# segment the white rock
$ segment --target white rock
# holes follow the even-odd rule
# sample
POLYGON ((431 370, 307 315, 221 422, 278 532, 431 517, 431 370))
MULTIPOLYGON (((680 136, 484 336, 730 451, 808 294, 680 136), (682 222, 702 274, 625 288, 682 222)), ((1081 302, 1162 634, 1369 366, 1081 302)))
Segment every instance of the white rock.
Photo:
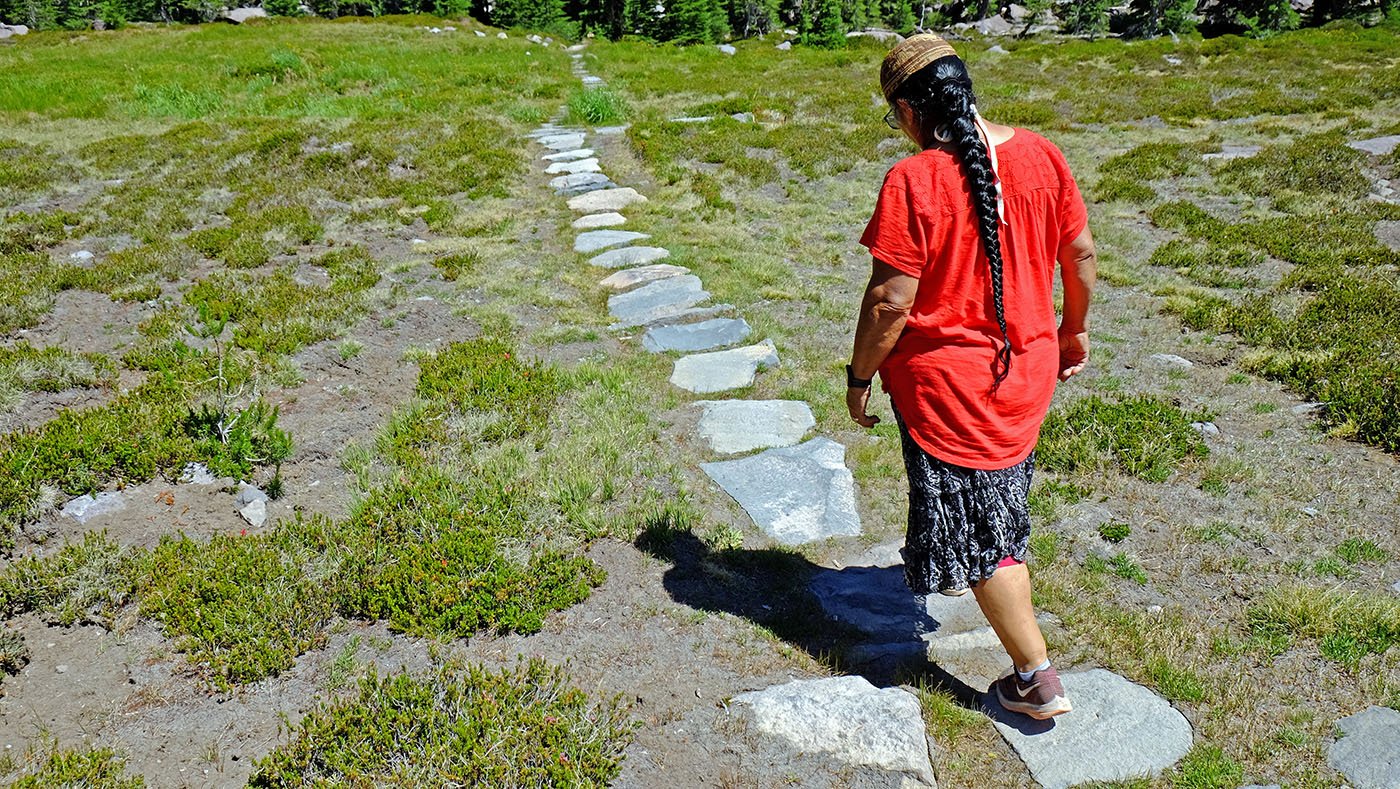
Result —
POLYGON ((81 524, 85 524, 94 518, 115 513, 125 509, 126 503, 121 493, 113 491, 106 491, 77 497, 67 502, 61 509, 61 513, 73 518, 81 524))
POLYGON ((583 147, 585 137, 584 133, 564 133, 551 136, 546 136, 538 138, 537 142, 546 147, 558 151, 572 150, 583 147))
POLYGON ((597 158, 586 158, 574 161, 560 161, 550 164, 545 170, 545 174, 559 174, 598 173, 601 169, 597 158))
POLYGON ((771 340, 765 340, 759 344, 735 349, 690 355, 677 360, 670 381, 675 386, 696 393, 710 393, 745 387, 752 385, 758 369, 776 366, 779 362, 775 347, 771 340))
POLYGON ((633 287, 651 282, 689 273, 689 268, 663 263, 622 270, 611 274, 600 282, 602 286, 615 290, 626 290, 633 287))
POLYGON ((686 124, 701 123, 713 120, 713 116, 706 115, 704 116, 683 116, 669 119, 669 122, 686 124))
POLYGON ((1178 355, 1161 353, 1150 355, 1150 360, 1160 365, 1185 369, 1194 367, 1192 362, 1178 355))
POLYGON ((1182 758, 1192 747, 1193 735, 1189 722, 1170 703, 1150 690, 1102 668, 1060 675, 1074 710, 1046 721, 1037 721, 1022 714, 1006 712, 991 694, 986 702, 993 715, 995 725, 1029 769, 1033 777, 1044 789, 1061 789, 1093 781, 1120 781, 1143 776, 1156 776, 1182 758))
POLYGON ((776 45, 775 49, 782 51, 787 51, 791 50, 792 46, 792 41, 784 41, 776 45))
POLYGON ((88 250, 79 250, 70 254, 70 259, 74 261, 83 262, 90 261, 95 257, 94 253, 88 250))
POLYGON ((805 402, 776 400, 761 401, 745 400, 726 400, 722 401, 699 401, 695 404, 704 410, 698 424, 698 435, 716 452, 730 454, 772 447, 790 446, 799 442, 816 424, 810 408, 805 402))
POLYGON ((496 37, 499 39, 507 39, 508 37, 506 33, 502 31, 503 32, 498 32, 496 37))
POLYGON ((605 189, 578 196, 570 199, 567 204, 570 209, 584 213, 616 211, 638 202, 646 202, 647 198, 628 186, 623 188, 605 189))
POLYGON ((1324 402, 1309 402, 1296 405, 1290 408, 1291 413, 1297 415, 1306 415, 1322 409, 1327 404, 1324 402))
POLYGON ((727 44, 721 44, 716 47, 720 52, 726 55, 735 55, 737 51, 734 46, 727 44))
POLYGON ((1400 786, 1400 712, 1380 706, 1371 706, 1365 710, 1336 722, 1343 735, 1328 748, 1328 764, 1344 775, 1355 789, 1393 789, 1400 786))
POLYGON ((1189 425, 1201 435, 1210 437, 1219 436, 1221 432, 1217 425, 1212 422, 1193 422, 1189 425))
POLYGON ((595 266, 607 268, 621 268, 649 264, 669 257, 669 251, 661 247, 641 246, 630 246, 605 252, 590 259, 589 263, 595 266))
POLYGON ((997 54, 1009 54, 1009 51, 999 44, 994 45, 988 49, 988 53, 997 54))
POLYGON ((237 24, 241 24, 253 19, 262 19, 268 17, 268 13, 263 8, 257 7, 248 7, 231 9, 223 13, 220 18, 237 24))
POLYGON ((1376 156, 1381 156, 1389 153, 1400 144, 1400 135, 1390 135, 1363 140, 1348 142, 1348 146, 1376 156))
POLYGON ((267 494, 255 486, 244 483, 235 497, 234 502, 235 508, 241 509, 251 502, 258 501, 266 503, 269 499, 267 494))
POLYGON ((591 214, 578 218, 571 223, 571 227, 582 230, 609 227, 625 224, 626 219, 622 214, 615 212, 604 212, 606 213, 591 214))
POLYGON ((580 253, 589 253, 615 246, 650 238, 649 234, 632 231, 601 229, 582 232, 576 238, 574 244, 574 251, 580 253))
POLYGON ((610 136, 624 133, 630 126, 630 124, 623 124, 621 125, 598 127, 594 130, 596 134, 604 136, 610 136))
POLYGON ((795 545, 842 536, 858 536, 861 530, 860 520, 855 508, 854 479, 844 463, 845 447, 825 437, 817 437, 797 446, 770 449, 743 459, 701 464, 702 469, 740 505, 764 533, 786 545, 795 545))
POLYGON ((553 162, 564 161, 569 161, 588 158, 594 156, 595 150, 588 148, 581 148, 568 151, 562 151, 544 155, 540 158, 553 162))
POLYGON ((751 729, 788 744, 797 753, 827 753, 848 764, 901 773, 927 786, 935 783, 920 705, 912 694, 897 688, 878 689, 860 676, 840 676, 820 679, 800 680, 736 696, 731 699, 737 714, 749 718, 751 729))
POLYGON ((193 462, 187 464, 184 468, 179 478, 179 482, 189 484, 208 485, 217 483, 217 479, 203 463, 193 462))
POLYGON ((261 526, 266 520, 266 501, 254 499, 239 509, 239 515, 251 526, 256 528, 261 526))
POLYGON ((478 37, 486 37, 486 35, 483 31, 479 30, 473 30, 474 34, 478 37))

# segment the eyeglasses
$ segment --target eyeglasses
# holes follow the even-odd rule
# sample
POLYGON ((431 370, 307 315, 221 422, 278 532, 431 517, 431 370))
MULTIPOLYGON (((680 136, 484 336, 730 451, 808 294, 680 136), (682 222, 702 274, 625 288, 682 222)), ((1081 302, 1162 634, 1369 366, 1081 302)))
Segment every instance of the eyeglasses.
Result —
POLYGON ((886 124, 892 129, 898 130, 900 128, 895 109, 891 108, 885 115, 883 119, 886 124))

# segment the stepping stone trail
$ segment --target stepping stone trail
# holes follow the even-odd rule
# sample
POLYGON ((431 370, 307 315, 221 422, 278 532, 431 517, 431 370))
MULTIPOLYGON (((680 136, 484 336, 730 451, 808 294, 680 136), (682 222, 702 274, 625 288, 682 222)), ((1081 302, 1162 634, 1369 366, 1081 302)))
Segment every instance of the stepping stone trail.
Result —
POLYGON ((603 253, 590 259, 589 264, 605 268, 620 268, 643 265, 670 257, 670 252, 664 248, 645 246, 632 246, 603 253))
POLYGON ((570 225, 575 229, 591 229, 615 226, 625 224, 627 219, 621 214, 616 212, 606 212, 595 214, 589 214, 574 220, 570 225))
POLYGON ((608 308, 611 315, 617 320, 616 327, 621 328, 641 325, 676 314, 709 298, 710 294, 704 290, 699 278, 692 275, 682 275, 653 282, 631 291, 609 297, 608 308))
POLYGON ((568 207, 573 210, 588 213, 616 211, 634 203, 647 201, 647 199, 630 187, 621 187, 601 190, 576 197, 568 201, 568 207))
POLYGON ((751 328, 743 319, 718 318, 697 323, 660 326, 649 329, 642 339, 642 345, 646 350, 656 353, 668 351, 697 352, 734 345, 746 339, 751 332, 751 328))
POLYGON ((670 382, 680 388, 696 393, 709 393, 750 386, 759 368, 776 366, 779 362, 776 350, 771 340, 766 340, 759 344, 736 349, 698 354, 681 358, 676 362, 670 382))
POLYGON ((584 253, 594 252, 608 247, 631 243, 633 241, 649 238, 649 234, 631 231, 607 230, 593 230, 581 233, 575 239, 574 248, 575 252, 584 253))
POLYGON ((767 401, 729 400, 725 401, 700 401, 695 404, 703 408, 703 414, 699 421, 699 434, 715 452, 731 454, 771 447, 783 447, 798 443, 815 425, 815 419, 806 402, 773 400, 767 401))
POLYGON ((615 290, 625 290, 646 283, 689 273, 689 268, 668 264, 654 264, 646 266, 618 271, 608 276, 599 283, 603 286, 615 290))

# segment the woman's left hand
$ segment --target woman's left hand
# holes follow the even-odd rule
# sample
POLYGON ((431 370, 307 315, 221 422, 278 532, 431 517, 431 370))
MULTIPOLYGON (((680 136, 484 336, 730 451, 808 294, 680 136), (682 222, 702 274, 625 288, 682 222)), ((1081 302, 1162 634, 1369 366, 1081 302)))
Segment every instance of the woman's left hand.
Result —
POLYGON ((848 387, 846 398, 848 410, 851 417, 856 423, 866 428, 872 428, 881 421, 878 416, 871 415, 866 412, 871 391, 870 387, 848 387))

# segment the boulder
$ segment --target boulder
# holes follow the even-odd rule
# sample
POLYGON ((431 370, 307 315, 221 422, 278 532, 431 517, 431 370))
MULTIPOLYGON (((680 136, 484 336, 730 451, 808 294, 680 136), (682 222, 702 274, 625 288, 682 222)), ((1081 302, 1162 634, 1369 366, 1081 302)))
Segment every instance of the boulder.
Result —
POLYGON ((975 23, 971 26, 984 36, 1003 36, 1012 34, 1015 30, 1015 26, 1004 18, 1000 16, 992 16, 975 23))
POLYGON ((242 24, 254 19, 264 19, 268 17, 267 11, 259 7, 244 7, 226 10, 220 18, 236 24, 242 24))

